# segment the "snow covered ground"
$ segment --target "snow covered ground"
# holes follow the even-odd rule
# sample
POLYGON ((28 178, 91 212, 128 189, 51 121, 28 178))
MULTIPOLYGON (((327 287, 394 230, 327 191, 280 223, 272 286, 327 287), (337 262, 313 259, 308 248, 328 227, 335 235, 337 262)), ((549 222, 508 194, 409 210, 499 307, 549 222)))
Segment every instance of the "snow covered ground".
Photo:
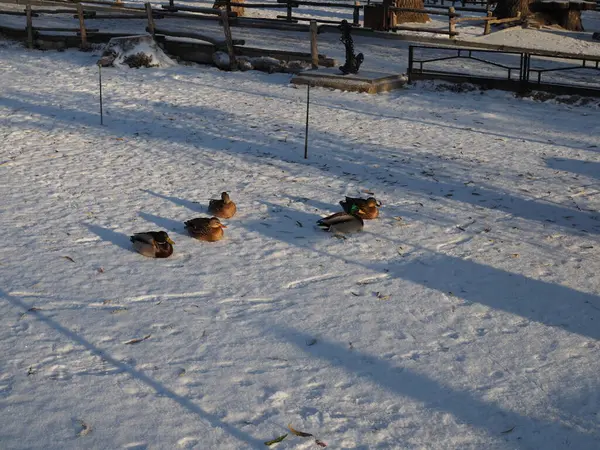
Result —
MULTIPOLYGON (((0 270, 0 449, 254 449, 287 432, 287 425, 314 435, 333 449, 600 449, 600 262, 599 109, 514 99, 510 94, 492 91, 457 94, 427 85, 378 96, 312 89, 309 160, 302 159, 306 91, 290 86, 288 74, 229 73, 198 65, 144 70, 104 69, 104 127, 98 113, 96 53, 40 52, 5 43, 0 45, 0 199, 3 252, 0 270), (366 196, 369 191, 384 203, 379 220, 367 222, 363 233, 341 240, 314 228, 317 219, 336 210, 343 195, 366 196), (206 214, 206 203, 226 189, 238 205, 238 215, 227 221, 226 240, 203 244, 186 236, 182 221, 206 214), (129 234, 154 229, 167 229, 176 243, 172 259, 150 260, 130 251, 129 234)), ((276 448, 299 449, 319 448, 312 439, 290 435, 276 448)))

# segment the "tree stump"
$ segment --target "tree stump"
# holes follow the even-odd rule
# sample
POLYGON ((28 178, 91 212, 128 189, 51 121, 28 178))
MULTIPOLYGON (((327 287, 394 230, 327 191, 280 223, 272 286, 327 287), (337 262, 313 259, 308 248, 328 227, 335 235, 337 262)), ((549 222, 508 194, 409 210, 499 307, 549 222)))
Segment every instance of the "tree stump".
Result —
MULTIPOLYGON (((425 23, 430 21, 428 14, 423 13, 407 12, 394 12, 394 24, 411 23, 425 23)), ((395 7, 399 8, 403 8, 424 9, 424 0, 395 0, 395 7)))
MULTIPOLYGON (((227 0, 215 0, 214 4, 213 4, 212 8, 217 9, 225 9, 227 5, 227 0)), ((232 6, 230 11, 237 13, 237 16, 240 17, 244 16, 245 10, 246 9, 242 6, 232 6)), ((246 1, 244 0, 231 0, 232 3, 243 3, 246 1)))
POLYGON ((581 10, 595 9, 595 3, 591 2, 583 2, 576 0, 572 1, 568 0, 499 0, 493 15, 501 19, 506 18, 515 17, 517 12, 521 12, 521 16, 525 19, 534 19, 539 23, 546 25, 557 25, 569 31, 584 31, 581 19, 581 10))

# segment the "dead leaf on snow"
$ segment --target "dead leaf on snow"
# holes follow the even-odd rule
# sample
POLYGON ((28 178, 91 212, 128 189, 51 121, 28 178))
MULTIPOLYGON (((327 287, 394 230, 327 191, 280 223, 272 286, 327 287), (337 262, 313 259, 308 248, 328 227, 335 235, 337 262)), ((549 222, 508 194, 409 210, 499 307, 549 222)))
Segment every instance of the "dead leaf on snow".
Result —
POLYGON ((79 437, 83 437, 92 432, 92 428, 82 420, 78 420, 79 424, 81 425, 82 429, 78 434, 79 437))
POLYGON ((314 436, 312 434, 300 431, 294 429, 291 424, 288 424, 288 428, 292 434, 302 437, 310 437, 314 436))
POLYGON ((284 434, 284 435, 278 437, 272 440, 268 441, 267 440, 264 444, 268 446, 278 443, 282 441, 286 438, 288 434, 284 434))
POLYGON ((151 334, 145 336, 142 338, 135 338, 128 341, 124 342, 124 344, 136 344, 146 340, 150 338, 151 336, 151 334))

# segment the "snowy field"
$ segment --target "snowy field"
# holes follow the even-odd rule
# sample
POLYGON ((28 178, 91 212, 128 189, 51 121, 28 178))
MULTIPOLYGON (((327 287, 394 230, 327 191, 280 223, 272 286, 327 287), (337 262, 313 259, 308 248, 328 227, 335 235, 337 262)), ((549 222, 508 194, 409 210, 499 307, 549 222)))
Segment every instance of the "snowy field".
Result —
MULTIPOLYGON (((592 450, 600 448, 600 241, 600 111, 596 108, 536 102, 493 91, 457 94, 426 84, 381 96, 312 89, 309 160, 302 159, 306 90, 293 88, 286 74, 230 73, 193 65, 151 70, 104 70, 104 127, 99 124, 96 63, 99 53, 30 51, 5 42, 0 45, 0 224, 4 234, 0 281, 0 449, 261 449, 267 441, 289 433, 287 425, 312 434, 333 449, 559 449, 592 450), (370 192, 383 202, 380 219, 366 223, 364 232, 342 240, 314 228, 318 218, 336 211, 343 196, 367 196, 370 192), (185 236, 183 221, 206 214, 207 202, 226 189, 239 206, 222 242, 202 243, 185 236), (150 260, 131 251, 128 236, 135 232, 166 229, 177 245, 170 260, 150 260)), ((314 439, 288 435, 276 449, 318 449, 314 439)))

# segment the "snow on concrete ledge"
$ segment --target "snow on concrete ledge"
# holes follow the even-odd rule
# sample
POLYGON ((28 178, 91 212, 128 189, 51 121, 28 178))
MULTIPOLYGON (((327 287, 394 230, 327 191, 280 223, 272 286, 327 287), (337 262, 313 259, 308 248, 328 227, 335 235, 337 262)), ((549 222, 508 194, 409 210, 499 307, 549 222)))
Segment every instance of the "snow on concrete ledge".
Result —
POLYGON ((164 53, 155 41, 151 35, 140 35, 138 36, 132 36, 113 38, 108 42, 98 63, 103 66, 112 66, 122 68, 157 67, 170 67, 178 64, 164 53))

